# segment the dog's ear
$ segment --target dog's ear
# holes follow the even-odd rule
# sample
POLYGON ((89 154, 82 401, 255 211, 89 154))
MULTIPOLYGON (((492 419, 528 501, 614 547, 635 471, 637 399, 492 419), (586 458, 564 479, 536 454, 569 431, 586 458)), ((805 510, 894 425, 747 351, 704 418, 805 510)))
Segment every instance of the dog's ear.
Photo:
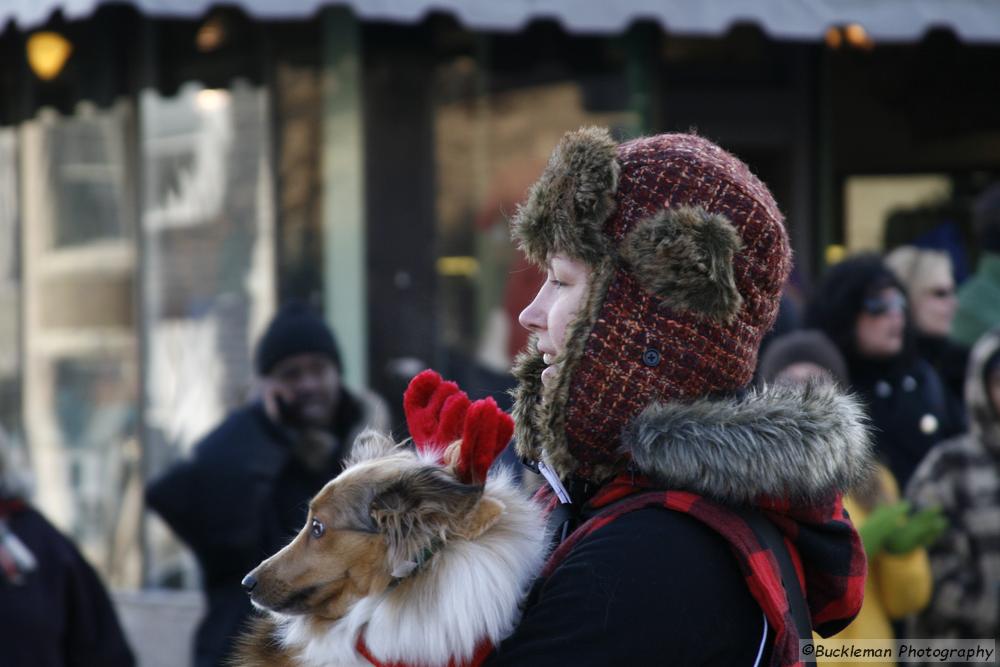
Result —
POLYGON ((399 447, 390 436, 369 428, 361 432, 354 441, 344 467, 349 467, 358 463, 389 455, 395 452, 399 447))
POLYGON ((385 536, 388 544, 390 566, 394 572, 405 567, 407 563, 417 562, 426 550, 433 550, 452 535, 461 535, 469 533, 468 518, 480 503, 483 489, 479 486, 463 484, 438 467, 428 466, 403 473, 399 478, 375 496, 371 506, 371 515, 379 529, 385 536))

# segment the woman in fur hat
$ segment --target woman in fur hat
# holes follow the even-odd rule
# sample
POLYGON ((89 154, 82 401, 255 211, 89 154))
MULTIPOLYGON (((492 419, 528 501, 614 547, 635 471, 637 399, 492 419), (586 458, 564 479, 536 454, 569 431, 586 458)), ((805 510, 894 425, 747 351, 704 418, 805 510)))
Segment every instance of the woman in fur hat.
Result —
POLYGON ((798 665, 800 637, 809 637, 810 624, 825 635, 841 629, 858 612, 864 583, 865 559, 860 540, 841 506, 841 494, 867 470, 869 445, 859 404, 830 384, 748 390, 762 336, 773 323, 792 259, 781 215, 769 190, 737 159, 701 137, 672 133, 617 144, 605 130, 588 128, 563 138, 514 222, 514 236, 527 256, 547 272, 547 280, 519 318, 533 338, 518 362, 514 413, 519 453, 544 473, 552 488, 550 522, 559 543, 530 594, 519 626, 486 663, 492 665, 798 665))

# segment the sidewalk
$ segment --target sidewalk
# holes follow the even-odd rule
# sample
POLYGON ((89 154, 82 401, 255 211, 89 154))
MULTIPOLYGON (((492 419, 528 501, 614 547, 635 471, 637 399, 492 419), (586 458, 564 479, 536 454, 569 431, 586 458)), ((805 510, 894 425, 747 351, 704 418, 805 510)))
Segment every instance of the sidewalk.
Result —
POLYGON ((120 619, 136 657, 138 667, 188 667, 191 662, 191 651, 193 635, 197 624, 203 613, 204 605, 201 593, 197 591, 142 590, 138 591, 116 591, 112 594, 120 619))

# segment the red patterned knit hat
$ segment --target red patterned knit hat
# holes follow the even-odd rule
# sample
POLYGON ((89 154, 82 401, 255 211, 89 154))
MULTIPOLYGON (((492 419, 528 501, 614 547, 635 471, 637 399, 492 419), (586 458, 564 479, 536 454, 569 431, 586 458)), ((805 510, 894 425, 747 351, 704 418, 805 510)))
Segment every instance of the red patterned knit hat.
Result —
POLYGON ((533 340, 517 360, 514 414, 520 453, 531 460, 543 460, 561 476, 600 482, 626 467, 629 458, 620 445, 623 428, 649 404, 733 392, 749 384, 755 367, 759 343, 776 318, 781 290, 790 269, 791 256, 782 216, 770 192, 741 161, 705 139, 688 134, 665 134, 616 144, 605 129, 587 128, 567 134, 555 149, 546 168, 513 222, 513 236, 530 260, 542 266, 557 251, 587 263, 592 269, 588 295, 579 314, 569 327, 559 375, 546 387, 539 380, 545 364, 533 340))

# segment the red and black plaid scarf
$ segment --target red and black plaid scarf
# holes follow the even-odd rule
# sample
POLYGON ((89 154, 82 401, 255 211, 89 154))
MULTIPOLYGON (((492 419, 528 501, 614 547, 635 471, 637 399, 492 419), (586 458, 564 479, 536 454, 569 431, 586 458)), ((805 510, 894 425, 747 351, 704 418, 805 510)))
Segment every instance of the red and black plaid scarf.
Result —
MULTIPOLYGON (((595 531, 627 513, 647 507, 662 507, 687 514, 700 521, 726 539, 736 557, 751 593, 762 609, 775 634, 771 662, 771 667, 789 667, 799 664, 799 638, 773 551, 761 543, 750 526, 731 509, 697 494, 679 491, 655 490, 646 482, 626 474, 607 484, 588 502, 587 509, 599 512, 577 528, 552 554, 541 575, 547 578, 579 542, 595 531)), ((756 508, 777 527, 784 539, 805 595, 814 629, 823 636, 829 636, 844 628, 856 616, 861 606, 867 569, 866 557, 859 537, 843 509, 841 499, 838 495, 827 504, 793 507, 789 502, 763 501, 756 508)))

